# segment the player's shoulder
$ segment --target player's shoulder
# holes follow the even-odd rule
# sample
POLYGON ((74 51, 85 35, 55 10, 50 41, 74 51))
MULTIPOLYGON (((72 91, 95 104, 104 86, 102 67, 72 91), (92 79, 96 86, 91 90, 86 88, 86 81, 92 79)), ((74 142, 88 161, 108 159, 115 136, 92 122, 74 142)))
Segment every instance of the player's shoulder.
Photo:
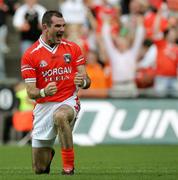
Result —
POLYGON ((24 53, 24 56, 33 56, 31 55, 35 53, 36 52, 37 52, 38 49, 41 48, 41 45, 38 39, 37 41, 33 43, 30 47, 28 47, 24 53))

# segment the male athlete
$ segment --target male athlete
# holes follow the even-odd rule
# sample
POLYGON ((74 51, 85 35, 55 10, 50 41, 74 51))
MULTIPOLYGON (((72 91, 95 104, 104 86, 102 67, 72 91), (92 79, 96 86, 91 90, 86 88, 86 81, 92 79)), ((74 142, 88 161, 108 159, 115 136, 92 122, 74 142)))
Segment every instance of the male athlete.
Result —
POLYGON ((22 58, 21 67, 22 76, 26 83, 27 92, 30 98, 35 99, 37 103, 33 112, 34 118, 32 136, 32 154, 33 168, 36 174, 50 173, 50 166, 54 153, 53 147, 57 134, 61 145, 62 165, 62 175, 74 175, 74 155, 72 131, 77 115, 80 109, 79 100, 77 96, 78 87, 85 89, 89 88, 90 84, 90 80, 85 69, 85 60, 78 45, 72 42, 62 39, 65 27, 65 21, 61 13, 57 11, 47 11, 42 18, 42 34, 37 42, 34 43, 24 54, 22 58))

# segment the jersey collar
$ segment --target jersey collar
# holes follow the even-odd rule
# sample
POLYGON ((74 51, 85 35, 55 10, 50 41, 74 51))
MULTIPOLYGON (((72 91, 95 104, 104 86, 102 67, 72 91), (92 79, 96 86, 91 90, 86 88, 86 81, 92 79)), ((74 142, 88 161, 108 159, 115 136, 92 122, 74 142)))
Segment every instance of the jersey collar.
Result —
POLYGON ((59 45, 55 45, 53 48, 48 45, 48 44, 44 42, 41 36, 40 35, 39 41, 41 45, 42 43, 43 47, 44 47, 49 51, 53 53, 55 52, 58 46, 59 45))

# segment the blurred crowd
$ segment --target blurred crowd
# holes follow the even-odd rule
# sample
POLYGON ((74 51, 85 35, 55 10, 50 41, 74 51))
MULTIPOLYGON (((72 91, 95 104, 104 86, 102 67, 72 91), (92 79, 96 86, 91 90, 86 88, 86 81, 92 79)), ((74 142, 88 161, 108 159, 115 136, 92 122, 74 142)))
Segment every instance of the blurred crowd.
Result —
MULTIPOLYGON (((81 47, 87 60, 86 66, 88 73, 92 80, 91 88, 87 90, 81 90, 79 95, 82 97, 95 97, 99 98, 110 97, 124 97, 132 98, 142 96, 168 97, 178 97, 178 79, 177 81, 178 65, 178 4, 176 0, 84 0, 59 0, 55 7, 62 12, 67 24, 65 32, 65 38, 75 42, 81 47)), ((0 79, 7 77, 5 64, 5 53, 12 53, 7 44, 8 28, 6 20, 6 16, 12 16, 12 25, 20 36, 19 52, 21 54, 34 42, 38 39, 41 32, 41 19, 43 14, 48 8, 43 5, 37 0, 25 0, 21 1, 15 0, 0 0, 0 79)))
MULTIPOLYGON (((177 0, 64 0, 56 1, 55 10, 61 11, 67 23, 65 34, 65 38, 75 42, 80 46, 87 60, 86 69, 92 81, 91 88, 79 92, 80 97, 86 97, 103 98, 107 97, 114 98, 157 97, 178 97, 178 68, 178 5, 177 0)), ((8 77, 5 64, 7 53, 22 55, 27 48, 38 39, 41 33, 41 18, 45 11, 50 9, 39 0, 0 0, 0 83, 8 77), (10 15, 11 19, 11 26, 19 36, 19 43, 16 44, 18 52, 11 51, 10 44, 12 42, 7 41, 8 36, 14 36, 8 32, 9 28, 7 20, 10 15)), ((27 120, 31 117, 31 113, 34 106, 34 102, 29 100, 25 88, 24 84, 19 76, 18 82, 13 86, 17 101, 14 108, 6 113, 1 113, 2 119, 4 119, 2 131, 2 143, 8 143, 11 138, 10 133, 12 125, 19 133, 24 132, 19 135, 29 140, 27 135, 31 128, 31 121, 23 123, 21 120, 27 120)))

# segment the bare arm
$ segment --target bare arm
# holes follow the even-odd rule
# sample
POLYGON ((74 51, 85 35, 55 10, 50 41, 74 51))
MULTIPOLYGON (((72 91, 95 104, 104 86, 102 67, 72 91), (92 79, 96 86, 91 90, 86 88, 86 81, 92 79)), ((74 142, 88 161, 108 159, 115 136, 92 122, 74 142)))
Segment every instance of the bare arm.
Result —
POLYGON ((132 51, 134 52, 135 56, 138 56, 138 54, 140 50, 140 49, 142 46, 143 41, 145 36, 145 30, 143 24, 143 17, 141 16, 139 17, 138 15, 137 20, 137 25, 134 41, 132 47, 132 51))
POLYGON ((164 38, 164 34, 161 29, 161 23, 162 23, 161 21, 166 19, 162 18, 164 17, 164 2, 160 8, 159 7, 157 14, 156 12, 156 16, 153 24, 153 40, 159 40, 164 38))
POLYGON ((51 96, 55 94, 57 91, 57 87, 55 82, 53 82, 49 83, 43 90, 44 94, 44 96, 41 93, 41 89, 40 89, 36 87, 36 83, 26 83, 26 87, 27 93, 29 97, 29 98, 34 99, 42 98, 43 97, 47 96, 51 96))
POLYGON ((90 9, 88 7, 87 12, 87 16, 93 30, 96 30, 97 24, 96 20, 92 13, 90 9))
POLYGON ((83 89, 88 89, 90 87, 91 81, 87 73, 84 65, 81 65, 77 67, 78 72, 77 72, 75 77, 74 80, 74 84, 82 88, 83 89))

